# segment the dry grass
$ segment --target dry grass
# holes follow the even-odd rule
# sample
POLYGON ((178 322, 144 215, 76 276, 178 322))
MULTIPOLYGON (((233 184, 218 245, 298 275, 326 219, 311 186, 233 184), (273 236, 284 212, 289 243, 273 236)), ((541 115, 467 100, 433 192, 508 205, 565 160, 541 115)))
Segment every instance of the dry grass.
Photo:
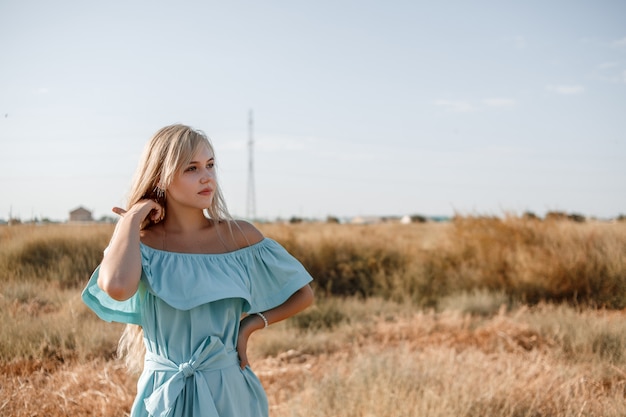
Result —
POLYGON ((113 225, 107 224, 93 224, 83 225, 36 225, 4 226, 0 227, 0 282, 40 280, 64 288, 70 288, 82 285, 85 279, 99 262, 113 230, 113 225))
POLYGON ((442 282, 456 291, 477 288, 504 291, 513 298, 528 303, 536 303, 542 300, 563 301, 615 308, 626 308, 626 227, 619 223, 576 223, 568 221, 535 221, 509 217, 502 220, 485 218, 460 218, 455 221, 447 242, 437 256, 430 257, 427 266, 432 269, 435 280, 442 282), (442 264, 450 266, 445 269, 442 264))
MULTIPOLYGON (((318 297, 315 307, 252 337, 250 357, 270 396, 272 417, 319 416, 505 416, 626 416, 626 322, 623 314, 626 273, 626 224, 548 222, 467 218, 448 224, 354 226, 348 225, 261 225, 263 232, 281 242, 304 263, 316 278, 318 297)), ((112 230, 111 226, 0 226, 0 416, 126 416, 134 395, 135 379, 112 357, 122 326, 99 321, 80 301, 79 293, 92 269, 96 266, 112 230)))
MULTIPOLYGON (((563 334, 570 331, 557 329, 563 314, 579 319, 584 323, 607 328, 620 340, 620 349, 624 348, 623 314, 600 314, 593 312, 578 312, 568 307, 541 306, 533 309, 524 308, 508 313, 504 310, 486 320, 456 312, 400 314, 392 320, 372 317, 369 325, 362 324, 356 328, 337 329, 333 334, 336 339, 327 353, 306 354, 306 347, 262 360, 256 365, 270 396, 274 417, 314 416, 364 416, 393 417, 423 415, 434 416, 622 416, 626 411, 626 376, 623 358, 609 359, 593 349, 593 334, 579 344, 577 354, 566 354, 571 349, 563 342, 563 334), (548 326, 550 331, 536 321, 548 326)), ((263 339, 277 337, 268 332, 258 337, 263 339)))
POLYGON ((0 416, 13 417, 40 416, 52 417, 57 416, 121 416, 128 415, 135 393, 135 381, 118 362, 95 359, 87 362, 74 362, 67 364, 51 361, 39 361, 4 363, 0 368, 0 416))
POLYGON ((437 306, 443 297, 480 290, 506 294, 511 301, 534 304, 545 300, 614 308, 626 308, 626 223, 578 223, 567 221, 537 221, 510 216, 503 219, 474 217, 460 217, 450 224, 415 224, 411 225, 387 224, 372 226, 334 225, 268 225, 263 230, 284 244, 312 273, 320 290, 333 295, 380 296, 398 301, 411 301, 421 306, 437 306))
MULTIPOLYGON (((626 359, 620 355, 606 353, 612 349, 622 351, 626 345, 626 323, 622 312, 579 310, 570 307, 545 305, 508 311, 504 308, 490 317, 474 316, 457 311, 416 311, 408 305, 400 305, 376 299, 365 301, 346 299, 342 303, 349 318, 326 330, 302 331, 292 322, 278 324, 253 336, 250 354, 253 366, 268 391, 272 417, 303 416, 457 416, 492 415, 505 416, 623 416, 626 411, 626 359)), ((5 362, 0 371, 0 416, 116 416, 126 415, 132 401, 135 381, 118 362, 95 359, 62 363, 51 359, 5 362)), ((322 299, 314 310, 333 310, 327 304, 336 302, 322 299)))

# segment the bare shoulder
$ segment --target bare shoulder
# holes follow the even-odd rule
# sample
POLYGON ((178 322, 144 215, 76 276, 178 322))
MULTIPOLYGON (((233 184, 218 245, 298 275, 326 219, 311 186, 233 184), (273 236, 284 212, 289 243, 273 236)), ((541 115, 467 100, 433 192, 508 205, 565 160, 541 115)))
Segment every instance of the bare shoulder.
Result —
POLYGON ((223 223, 223 228, 227 229, 229 234, 231 235, 237 248, 242 248, 247 247, 260 242, 264 239, 264 235, 252 224, 243 220, 234 220, 223 223))

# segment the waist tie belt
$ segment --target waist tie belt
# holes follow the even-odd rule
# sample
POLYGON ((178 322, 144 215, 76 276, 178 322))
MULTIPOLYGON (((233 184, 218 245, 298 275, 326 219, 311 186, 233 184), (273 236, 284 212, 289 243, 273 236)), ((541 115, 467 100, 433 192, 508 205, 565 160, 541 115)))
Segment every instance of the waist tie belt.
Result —
POLYGON ((185 379, 193 376, 197 397, 207 401, 203 405, 203 415, 209 417, 219 417, 210 391, 203 371, 220 370, 231 366, 238 365, 239 361, 236 351, 227 352, 219 339, 213 339, 209 337, 193 354, 190 360, 184 363, 176 364, 169 359, 151 352, 146 352, 144 371, 153 372, 159 371, 176 372, 148 397, 144 401, 146 409, 152 416, 164 417, 168 416, 185 385, 185 379))

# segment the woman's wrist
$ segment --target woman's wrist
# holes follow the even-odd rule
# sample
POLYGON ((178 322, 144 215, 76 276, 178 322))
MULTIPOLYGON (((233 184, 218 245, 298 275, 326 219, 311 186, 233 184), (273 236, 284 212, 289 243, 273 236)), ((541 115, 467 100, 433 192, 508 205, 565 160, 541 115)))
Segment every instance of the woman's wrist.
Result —
MULTIPOLYGON (((265 323, 259 314, 254 313, 246 316, 241 322, 241 326, 240 331, 250 334, 258 330, 261 330, 265 328, 265 323)), ((269 321, 268 324, 269 326, 269 321)))
POLYGON ((259 312, 256 312, 258 313, 254 313, 262 319, 264 325, 263 328, 267 328, 269 325, 269 323, 266 317, 263 313, 259 312))

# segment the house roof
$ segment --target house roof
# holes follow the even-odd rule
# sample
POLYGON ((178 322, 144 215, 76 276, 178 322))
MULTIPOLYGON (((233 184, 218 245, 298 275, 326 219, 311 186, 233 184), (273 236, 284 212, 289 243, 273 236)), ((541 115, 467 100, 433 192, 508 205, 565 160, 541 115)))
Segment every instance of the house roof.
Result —
POLYGON ((88 213, 91 214, 91 211, 81 206, 75 209, 70 211, 70 214, 84 213, 88 213))

